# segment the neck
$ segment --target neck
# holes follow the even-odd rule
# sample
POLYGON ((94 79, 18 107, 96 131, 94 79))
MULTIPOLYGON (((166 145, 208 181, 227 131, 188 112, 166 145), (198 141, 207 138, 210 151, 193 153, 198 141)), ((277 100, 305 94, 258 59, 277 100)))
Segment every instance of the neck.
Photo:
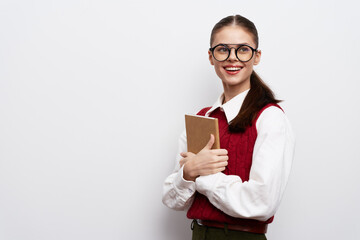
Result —
POLYGON ((224 90, 224 95, 223 104, 230 100, 234 97, 243 92, 249 89, 250 89, 250 81, 249 84, 247 84, 239 86, 231 86, 223 84, 224 90))

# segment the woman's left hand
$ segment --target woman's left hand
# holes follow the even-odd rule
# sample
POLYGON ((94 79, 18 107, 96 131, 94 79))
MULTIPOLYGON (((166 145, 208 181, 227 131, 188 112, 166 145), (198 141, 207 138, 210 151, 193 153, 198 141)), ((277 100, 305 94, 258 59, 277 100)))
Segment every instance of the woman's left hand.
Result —
POLYGON ((180 168, 190 159, 195 156, 197 155, 191 152, 183 152, 179 154, 184 158, 181 159, 179 163, 180 163, 180 168))

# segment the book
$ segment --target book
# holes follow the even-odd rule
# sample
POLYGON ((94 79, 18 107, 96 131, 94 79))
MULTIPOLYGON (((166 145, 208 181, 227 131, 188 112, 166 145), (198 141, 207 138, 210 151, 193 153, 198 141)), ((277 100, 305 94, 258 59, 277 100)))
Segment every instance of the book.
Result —
POLYGON ((213 134, 215 138, 215 141, 211 149, 220 149, 219 127, 217 118, 214 118, 196 115, 189 115, 185 114, 185 120, 187 140, 187 151, 197 154, 201 150, 204 148, 210 139, 210 134, 213 134))

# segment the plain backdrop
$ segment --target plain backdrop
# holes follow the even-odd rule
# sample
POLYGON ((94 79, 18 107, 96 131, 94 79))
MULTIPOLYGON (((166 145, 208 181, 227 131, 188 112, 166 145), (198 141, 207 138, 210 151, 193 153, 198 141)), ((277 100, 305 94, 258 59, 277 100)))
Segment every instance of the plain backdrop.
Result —
POLYGON ((255 69, 271 87, 279 99, 285 100, 282 104, 296 134, 296 154, 287 189, 274 221, 270 226, 267 237, 274 240, 339 239, 356 240, 360 238, 358 217, 360 213, 359 140, 359 65, 360 43, 358 2, 345 0, 263 1, 194 1, 142 0, 124 1, 94 0, 12 1, 0 0, 0 240, 7 240, 116 240, 125 239, 178 240, 191 239, 190 222, 183 213, 168 209, 161 203, 162 183, 174 167, 178 138, 184 127, 184 114, 196 112, 203 107, 212 105, 222 90, 220 82, 208 60, 209 36, 214 24, 227 15, 240 14, 255 22, 259 32, 262 61, 255 69))

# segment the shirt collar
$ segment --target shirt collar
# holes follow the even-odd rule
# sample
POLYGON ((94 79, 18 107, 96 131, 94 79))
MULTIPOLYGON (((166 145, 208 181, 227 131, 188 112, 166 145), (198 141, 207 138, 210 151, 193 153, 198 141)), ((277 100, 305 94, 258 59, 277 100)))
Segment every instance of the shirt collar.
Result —
POLYGON ((216 101, 208 111, 207 110, 206 116, 209 116, 215 109, 220 108, 220 110, 224 111, 228 122, 229 123, 236 117, 239 112, 243 102, 247 94, 250 89, 249 89, 240 93, 234 97, 224 104, 222 104, 224 98, 224 94, 221 94, 216 101))

